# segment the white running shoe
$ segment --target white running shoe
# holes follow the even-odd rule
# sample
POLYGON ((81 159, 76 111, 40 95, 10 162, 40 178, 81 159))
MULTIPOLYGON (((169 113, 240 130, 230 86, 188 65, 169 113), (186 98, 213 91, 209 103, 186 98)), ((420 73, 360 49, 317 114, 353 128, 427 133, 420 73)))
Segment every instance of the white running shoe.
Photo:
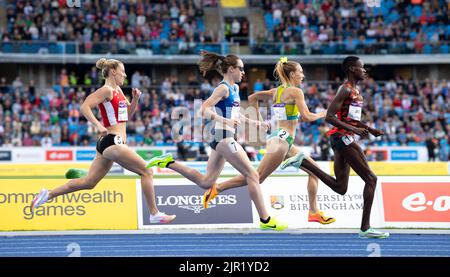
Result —
POLYGON ((158 213, 154 215, 150 214, 150 223, 169 223, 173 221, 176 217, 176 215, 168 215, 162 212, 158 212, 158 213))
POLYGON ((382 239, 387 238, 391 235, 387 232, 379 231, 372 228, 370 228, 365 231, 360 231, 359 234, 359 238, 375 238, 382 239))
POLYGON ((31 212, 33 212, 35 208, 37 208, 43 204, 47 202, 49 195, 49 191, 46 189, 41 189, 41 190, 37 196, 33 199, 31 206, 31 212))

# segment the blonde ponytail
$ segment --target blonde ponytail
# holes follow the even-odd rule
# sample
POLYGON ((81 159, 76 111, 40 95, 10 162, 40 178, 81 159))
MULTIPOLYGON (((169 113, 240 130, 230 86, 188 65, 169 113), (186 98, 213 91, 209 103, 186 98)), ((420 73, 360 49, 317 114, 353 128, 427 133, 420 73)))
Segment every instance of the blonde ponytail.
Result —
POLYGON ((96 63, 96 67, 101 70, 101 74, 104 79, 105 79, 108 77, 110 69, 117 69, 117 68, 120 64, 124 64, 121 61, 113 59, 109 59, 101 58, 96 63))
POLYGON ((279 60, 276 65, 273 73, 275 78, 284 86, 286 87, 290 85, 292 85, 292 83, 289 76, 291 72, 295 72, 296 70, 297 65, 299 65, 299 63, 293 61, 289 61, 282 59, 279 60))

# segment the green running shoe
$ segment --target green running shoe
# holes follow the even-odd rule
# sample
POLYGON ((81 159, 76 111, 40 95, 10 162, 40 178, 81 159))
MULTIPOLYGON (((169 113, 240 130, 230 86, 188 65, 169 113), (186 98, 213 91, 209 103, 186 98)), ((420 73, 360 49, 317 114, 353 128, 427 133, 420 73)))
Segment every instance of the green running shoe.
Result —
POLYGON ((173 157, 171 153, 170 153, 163 155, 154 157, 149 161, 146 167, 149 168, 156 166, 160 168, 165 168, 167 167, 169 163, 174 162, 174 161, 173 157))
POLYGON ((68 179, 75 179, 87 176, 88 171, 84 169, 69 169, 65 174, 65 178, 68 179))
POLYGON ((260 229, 263 230, 270 230, 281 231, 287 228, 288 227, 287 224, 277 220, 276 218, 272 217, 271 217, 268 223, 266 223, 260 222, 260 229))

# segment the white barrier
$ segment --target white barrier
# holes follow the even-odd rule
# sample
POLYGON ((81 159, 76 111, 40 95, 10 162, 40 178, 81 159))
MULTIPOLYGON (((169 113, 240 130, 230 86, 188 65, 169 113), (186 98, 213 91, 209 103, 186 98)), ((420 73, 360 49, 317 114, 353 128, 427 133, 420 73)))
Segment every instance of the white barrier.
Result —
MULTIPOLYGON (((359 183, 356 177, 351 177, 347 193, 343 196, 335 193, 322 183, 319 183, 317 194, 317 205, 327 216, 331 216, 337 219, 335 223, 327 225, 323 225, 313 222, 308 222, 309 201, 308 198, 307 183, 308 177, 286 177, 268 178, 262 185, 263 193, 266 206, 269 210, 269 213, 288 223, 290 228, 358 228, 360 225, 363 202, 362 190, 363 186, 362 181, 359 183)), ((377 227, 381 226, 379 211, 379 201, 375 201, 372 211, 374 220, 373 225, 377 227)), ((258 218, 255 209, 255 222, 258 218)))
MULTIPOLYGON (((378 228, 445 228, 450 229, 450 176, 436 176, 390 177, 379 177, 371 214, 371 226, 378 228)), ((188 218, 189 224, 173 222, 172 224, 160 226, 151 224, 144 224, 147 207, 143 208, 139 181, 137 181, 139 229, 158 228, 172 229, 189 228, 259 228, 259 217, 254 206, 251 205, 253 220, 249 222, 245 215, 250 201, 246 187, 230 190, 220 194, 217 199, 218 203, 213 202, 212 208, 204 210, 200 201, 204 191, 186 179, 159 179, 155 181, 158 206, 162 211, 168 211, 188 218), (209 223, 219 218, 229 223, 209 223), (187 192, 180 192, 180 186, 190 187, 187 192), (167 188, 164 193, 159 194, 163 187, 167 188), (191 211, 187 215, 186 210, 191 211)), ((279 218, 287 223, 291 229, 302 228, 360 228, 362 215, 364 182, 358 177, 350 177, 347 193, 343 196, 336 194, 320 181, 317 196, 317 203, 320 210, 324 211, 325 215, 335 217, 337 222, 325 226, 315 222, 308 222, 307 218, 309 207, 307 187, 307 177, 303 176, 296 177, 270 177, 262 185, 264 200, 270 214, 279 218)), ((186 219, 180 219, 179 222, 186 222, 186 219)))
MULTIPOLYGON (((47 161, 51 162, 60 161, 90 161, 94 159, 96 152, 95 147, 75 147, 68 146, 64 147, 12 147, 10 148, 0 147, 0 162, 40 162, 47 161)), ((393 146, 375 146, 370 148, 377 160, 394 161, 428 161, 428 153, 426 147, 422 146, 395 147, 393 146)), ((176 153, 177 148, 174 146, 155 146, 149 147, 131 147, 145 159, 149 159, 155 155, 160 155, 166 153, 176 153)), ((302 151, 309 155, 311 151, 311 146, 300 147, 302 151)))
POLYGON ((428 152, 426 146, 407 146, 409 147, 401 146, 374 146, 369 148, 378 159, 376 160, 397 161, 428 161, 428 152))
MULTIPOLYGON (((450 228, 450 177, 436 176, 393 177, 389 176, 379 177, 371 214, 371 223, 373 227, 386 227, 401 228, 407 227, 424 228, 450 228)), ((359 228, 361 223, 363 200, 363 193, 364 183, 362 179, 356 176, 351 176, 349 182, 348 191, 344 196, 338 195, 320 181, 317 196, 317 203, 320 210, 324 211, 325 215, 335 217, 337 222, 327 225, 321 225, 317 223, 307 222, 307 218, 309 206, 307 188, 307 177, 287 177, 269 178, 263 185, 263 192, 266 206, 270 207, 270 212, 285 220, 293 228, 359 228), (276 204, 279 200, 283 201, 283 205, 276 204)))
POLYGON ((176 214, 177 218, 170 224, 151 224, 149 221, 149 214, 146 202, 141 189, 140 180, 136 181, 138 213, 138 229, 183 229, 187 228, 191 229, 220 228, 254 228, 252 205, 246 187, 231 190, 223 193, 213 200, 209 208, 204 210, 202 203, 202 198, 204 190, 186 179, 182 178, 173 179, 169 178, 155 180, 156 201, 159 210, 168 214, 176 214))
MULTIPOLYGON (((5 148, 0 147, 0 163, 10 163, 12 162, 17 163, 40 162, 71 162, 75 161, 79 162, 92 161, 96 154, 96 147, 68 147, 17 147, 5 148)), ((155 155, 160 155, 169 152, 176 152, 176 146, 162 146, 160 147, 130 147, 133 149, 145 159, 148 159, 155 155)))

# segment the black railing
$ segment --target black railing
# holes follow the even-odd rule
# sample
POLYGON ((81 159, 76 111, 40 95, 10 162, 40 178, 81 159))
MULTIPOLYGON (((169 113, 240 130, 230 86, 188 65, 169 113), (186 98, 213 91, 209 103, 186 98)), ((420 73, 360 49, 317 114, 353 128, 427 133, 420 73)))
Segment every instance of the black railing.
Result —
MULTIPOLYGON (((145 56, 150 55, 180 55, 199 54, 202 49, 209 51, 225 54, 232 52, 238 54, 240 53, 240 45, 238 41, 217 43, 183 42, 171 42, 156 40, 146 42, 134 43, 116 42, 112 43, 108 42, 91 43, 67 42, 61 41, 57 42, 41 41, 12 41, 0 43, 0 52, 5 53, 52 54, 116 54, 145 56)), ((450 54, 450 42, 446 41, 440 42, 425 42, 418 44, 412 41, 402 42, 371 43, 354 41, 350 42, 315 42, 308 44, 300 42, 250 42, 251 54, 296 55, 370 54, 450 54)))

